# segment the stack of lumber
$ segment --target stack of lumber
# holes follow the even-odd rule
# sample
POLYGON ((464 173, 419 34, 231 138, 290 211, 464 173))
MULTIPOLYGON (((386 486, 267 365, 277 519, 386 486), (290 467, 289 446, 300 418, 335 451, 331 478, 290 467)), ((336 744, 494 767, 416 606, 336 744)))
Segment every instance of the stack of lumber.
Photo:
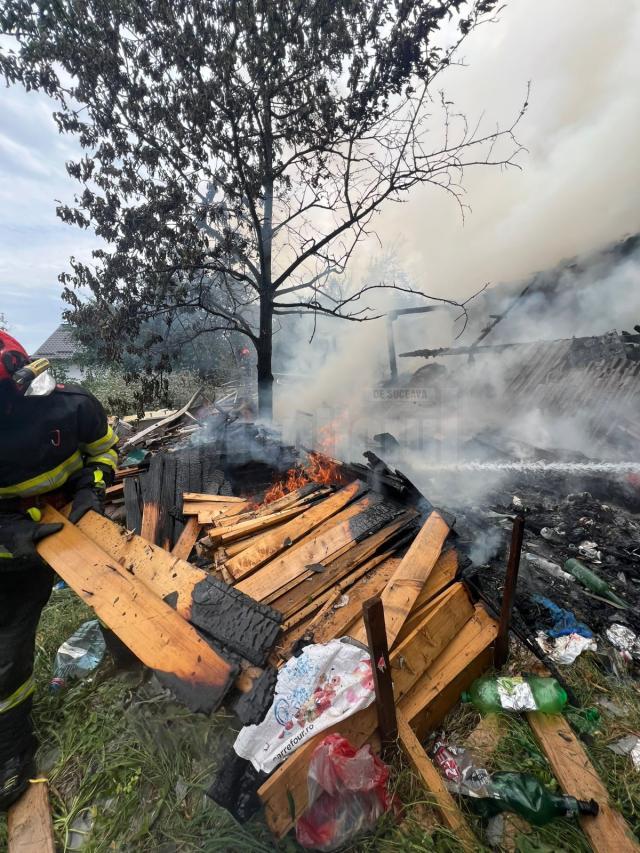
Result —
MULTIPOLYGON (((125 502, 130 481, 141 499, 138 529, 89 512, 75 525, 49 506, 42 520, 63 523, 63 530, 37 544, 39 553, 132 651, 189 708, 212 713, 235 692, 234 708, 243 724, 261 721, 271 703, 278 669, 306 642, 324 643, 345 636, 376 649, 362 614, 377 597, 383 604, 384 668, 392 676, 387 687, 399 745, 429 790, 445 824, 455 832, 466 850, 477 849, 477 842, 420 743, 438 726, 473 680, 491 666, 498 625, 481 604, 473 602, 465 584, 457 581, 458 555, 451 541, 449 524, 400 473, 391 471, 375 457, 372 461, 381 477, 371 478, 364 466, 352 467, 350 482, 343 466, 340 484, 307 483, 270 502, 227 494, 222 455, 204 446, 153 455, 148 471, 119 476, 125 502)), ((278 839, 291 830, 308 804, 307 776, 310 760, 319 742, 333 730, 358 747, 369 742, 377 752, 389 744, 379 691, 377 702, 306 741, 260 785, 258 792, 269 827, 278 839)), ((570 793, 595 798, 603 805, 606 797, 597 777, 581 786, 580 780, 593 769, 564 721, 533 714, 529 720, 562 786, 570 793)), ((626 827, 617 812, 605 806, 597 822, 584 818, 583 825, 595 850, 603 850, 609 834, 620 850, 630 849, 626 827)), ((109 496, 121 499, 116 488, 109 496)))
MULTIPOLYGON (((362 605, 376 595, 383 601, 395 706, 401 741, 411 760, 424 768, 428 758, 418 751, 419 739, 445 716, 471 681, 489 666, 497 626, 480 604, 473 604, 463 583, 456 582, 458 555, 447 541, 451 529, 443 517, 432 508, 424 519, 425 500, 405 500, 406 485, 376 491, 370 478, 332 486, 312 481, 269 503, 219 493, 219 487, 203 490, 181 488, 172 480, 181 511, 174 519, 182 525, 170 551, 157 531, 167 528, 142 525, 140 535, 90 511, 75 527, 52 508, 45 509, 44 521, 63 521, 64 530, 37 545, 42 556, 156 676, 190 707, 210 713, 235 689, 245 696, 235 706, 242 722, 258 721, 270 705, 276 670, 305 642, 325 642, 344 635, 367 644, 362 605), (263 703, 257 711, 245 700, 255 695, 263 703), (238 707, 249 708, 244 719, 238 707)), ((284 835, 307 805, 307 768, 317 742, 327 731, 306 743, 275 771, 258 792, 274 835, 284 835)), ((368 741, 380 749, 376 704, 342 722, 336 729, 358 747, 368 741)), ((162 470, 166 479, 167 457, 179 454, 155 454, 147 478, 162 470)), ((220 470, 217 456, 208 471, 220 470)))

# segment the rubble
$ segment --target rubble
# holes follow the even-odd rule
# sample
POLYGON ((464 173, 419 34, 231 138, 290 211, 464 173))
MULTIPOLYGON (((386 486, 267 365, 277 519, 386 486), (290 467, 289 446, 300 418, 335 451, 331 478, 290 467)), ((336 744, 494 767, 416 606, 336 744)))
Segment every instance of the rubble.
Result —
MULTIPOLYGON (((43 556, 173 694, 191 708, 210 713, 225 703, 249 733, 270 725, 285 760, 262 765, 230 752, 208 795, 243 821, 262 808, 272 834, 279 838, 291 830, 308 807, 307 774, 317 746, 327 732, 338 732, 356 751, 368 743, 376 753, 389 746, 388 726, 398 733, 400 747, 431 792, 445 822, 471 851, 474 836, 420 744, 441 722, 467 688, 493 664, 496 645, 504 645, 510 627, 528 638, 542 660, 568 666, 572 655, 614 636, 620 642, 638 634, 637 523, 631 514, 583 489, 557 501, 552 478, 537 473, 502 485, 483 506, 452 503, 436 510, 409 478, 368 449, 365 463, 344 463, 317 451, 285 445, 278 431, 253 423, 245 406, 202 403, 194 412, 191 404, 134 434, 128 441, 138 452, 109 491, 108 518, 89 513, 75 527, 65 524, 66 548, 60 549, 54 536, 39 545, 43 556), (280 689, 278 675, 296 671, 318 648, 330 648, 346 636, 366 664, 367 701, 343 703, 340 720, 332 704, 346 675, 338 668, 310 693, 307 679, 280 689), (500 628, 496 618, 503 598, 505 537, 515 511, 525 515, 525 547, 512 620, 500 628), (631 606, 625 611, 589 593, 564 566, 575 555, 586 561, 631 606), (373 598, 383 601, 384 654, 379 653, 363 616, 373 598), (313 726, 325 711, 331 719, 325 733, 313 726), (478 540, 483 539, 484 559, 478 562, 478 540), (386 677, 391 691, 384 700, 382 683, 386 677)), ((379 436, 394 454, 403 448, 389 433, 379 436)), ((509 457, 494 435, 484 449, 509 457)), ((253 742, 247 734, 241 753, 248 758, 253 742)))

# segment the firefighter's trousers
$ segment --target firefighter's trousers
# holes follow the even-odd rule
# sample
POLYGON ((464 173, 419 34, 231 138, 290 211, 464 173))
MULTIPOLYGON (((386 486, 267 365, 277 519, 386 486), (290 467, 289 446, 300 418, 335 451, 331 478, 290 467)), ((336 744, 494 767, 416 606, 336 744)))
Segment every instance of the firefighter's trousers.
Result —
POLYGON ((53 583, 53 571, 38 560, 32 567, 16 571, 0 571, 0 765, 9 758, 29 750, 34 750, 36 745, 30 715, 34 687, 33 674, 36 632, 41 613, 50 596, 53 583))

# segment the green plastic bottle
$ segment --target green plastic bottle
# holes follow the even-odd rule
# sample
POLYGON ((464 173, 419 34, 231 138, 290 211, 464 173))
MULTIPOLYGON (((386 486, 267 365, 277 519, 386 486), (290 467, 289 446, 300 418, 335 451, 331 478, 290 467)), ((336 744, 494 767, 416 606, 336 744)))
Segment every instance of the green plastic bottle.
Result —
POLYGON ((565 563, 564 569, 579 581, 589 590, 600 596, 605 598, 620 606, 627 608, 629 605, 612 591, 607 583, 598 575, 578 560, 574 558, 570 558, 565 563))
POLYGON ((510 772, 496 772, 491 775, 488 786, 493 796, 479 798, 469 797, 468 801, 474 810, 483 817, 488 818, 505 811, 513 812, 521 816, 531 824, 538 826, 542 826, 559 817, 575 817, 579 815, 597 815, 600 807, 593 799, 589 801, 579 800, 571 796, 557 795, 550 793, 533 774, 510 772))
POLYGON ((470 687, 469 691, 462 694, 462 702, 471 702, 483 713, 531 711, 537 710, 550 714, 560 713, 567 702, 567 695, 556 679, 533 676, 525 677, 487 677, 476 679, 470 687))

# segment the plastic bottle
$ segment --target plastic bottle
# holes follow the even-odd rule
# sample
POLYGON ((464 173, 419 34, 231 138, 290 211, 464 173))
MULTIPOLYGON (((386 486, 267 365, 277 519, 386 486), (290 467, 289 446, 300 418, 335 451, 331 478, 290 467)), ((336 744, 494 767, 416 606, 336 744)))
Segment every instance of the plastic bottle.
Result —
POLYGON ((78 630, 66 641, 59 647, 54 664, 54 675, 50 684, 50 690, 58 691, 66 687, 71 678, 83 678, 96 668, 102 660, 105 650, 105 642, 98 620, 91 620, 82 624, 78 630))
POLYGON ((528 562, 536 568, 538 568, 544 571, 550 575, 560 580, 571 582, 575 582, 575 578, 570 573, 566 572, 558 565, 538 555, 527 552, 526 551, 525 556, 528 562))
POLYGON ((518 677, 487 677, 476 679, 470 687, 469 691, 462 694, 462 701, 471 702, 483 713, 531 711, 536 710, 551 714, 560 713, 567 702, 567 695, 556 679, 531 676, 526 678, 518 677))
POLYGON ((622 607, 628 608, 628 604, 614 593, 602 578, 575 558, 571 558, 566 561, 564 566, 565 570, 571 574, 589 590, 598 595, 605 598, 622 607))
POLYGON ((593 799, 589 801, 579 800, 571 796, 556 795, 548 791, 533 774, 509 772, 496 772, 491 775, 488 787, 493 796, 476 798, 471 796, 468 801, 475 811, 486 819, 504 811, 515 812, 533 825, 542 826, 559 817, 575 817, 579 815, 597 815, 600 807, 593 799))

